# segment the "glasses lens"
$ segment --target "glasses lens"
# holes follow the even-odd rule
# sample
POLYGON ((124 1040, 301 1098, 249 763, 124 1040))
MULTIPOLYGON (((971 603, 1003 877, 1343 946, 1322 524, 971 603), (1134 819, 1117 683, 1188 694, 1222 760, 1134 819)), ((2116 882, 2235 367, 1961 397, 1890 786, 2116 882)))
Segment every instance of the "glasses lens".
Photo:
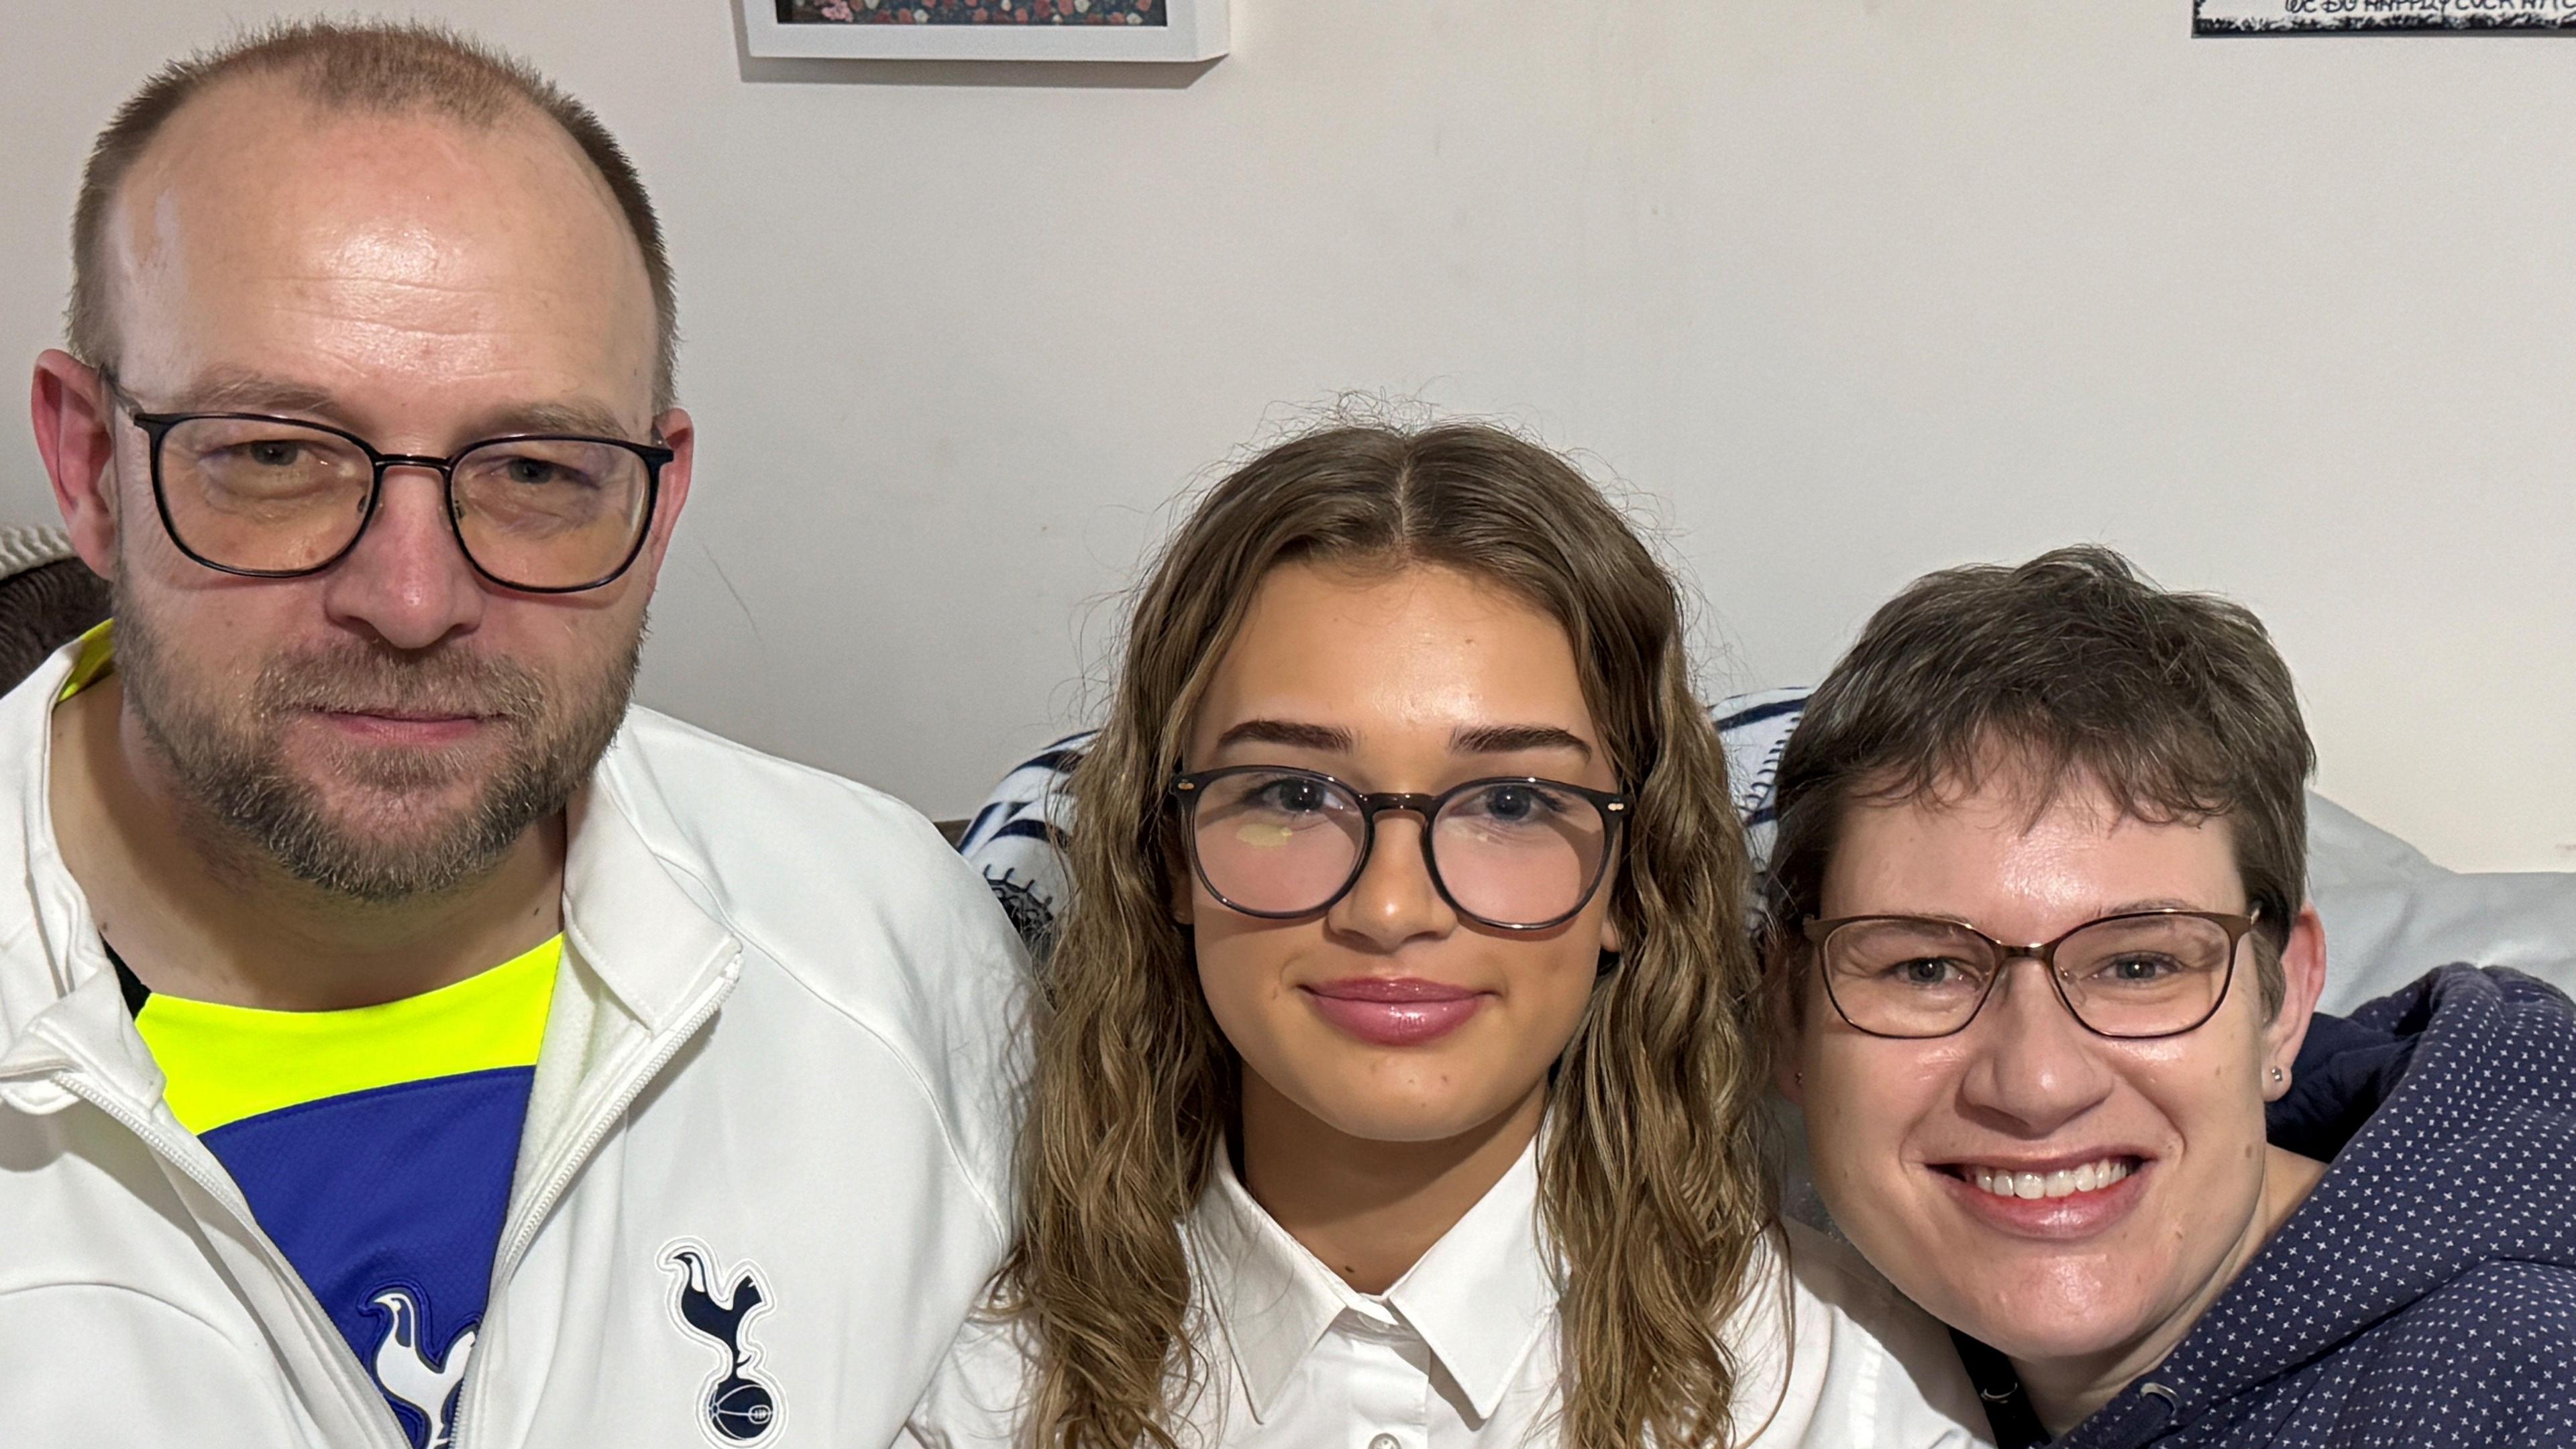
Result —
POLYGON ((603 582, 629 561, 649 518, 650 471, 644 458, 630 449, 602 442, 559 439, 519 439, 496 442, 474 449, 457 462, 454 485, 459 531, 468 552, 481 568, 503 582, 529 588, 570 588, 603 582))
POLYGON ((279 421, 196 417, 173 425, 162 440, 159 456, 161 495, 174 538, 191 554, 222 567, 259 572, 288 572, 320 567, 347 547, 363 524, 373 480, 372 462, 356 445, 329 433, 279 421))
POLYGON ((1865 1031, 1887 1036, 1920 1037, 1944 1035, 1961 1027, 1974 1014, 1998 966, 1991 946, 1974 934, 1952 924, 1926 919, 1894 918, 1851 922, 1835 929, 1823 944, 1823 971, 1832 1001, 1851 1024, 1865 1031))
POLYGON ((1449 799, 1432 824, 1433 855, 1442 882, 1461 911, 1487 922, 1502 925, 1534 925, 1558 920, 1579 908, 1597 883, 1607 856, 1608 823, 1599 807, 1582 795, 1543 783, 1496 782, 1479 785, 1449 799))
POLYGON ((2086 1025, 2106 1035, 2130 1037, 2157 1036, 2189 1030, 2208 1018, 2226 987, 2233 951, 2229 932, 2217 922, 2193 916, 2143 915, 2098 921, 2067 937, 2054 956, 2069 1002, 2086 1025))
POLYGON ((1193 844, 1205 884, 1230 904, 1249 912, 1294 916, 1321 909, 1342 890, 1359 860, 1365 832, 1364 817, 1356 797, 1327 779, 1302 772, 1256 770, 1222 776, 1207 782, 1197 795, 1193 844))

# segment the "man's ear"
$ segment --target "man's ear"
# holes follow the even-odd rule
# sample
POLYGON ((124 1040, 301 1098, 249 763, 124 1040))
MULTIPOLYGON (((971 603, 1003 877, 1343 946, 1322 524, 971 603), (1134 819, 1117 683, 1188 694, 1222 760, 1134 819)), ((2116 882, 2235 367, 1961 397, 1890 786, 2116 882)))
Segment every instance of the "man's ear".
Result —
POLYGON ((693 481, 694 449, 694 423, 687 411, 675 407, 657 417, 653 432, 675 456, 659 470, 654 515, 649 524, 643 561, 647 566, 646 577, 657 577, 693 481))
POLYGON ((2294 918, 2280 958, 2285 990, 2280 1008, 2264 1029, 2265 1099, 2276 1100, 2288 1090, 2290 1073, 2323 990, 2327 961, 2323 923, 2313 904, 2305 904, 2294 918), (2281 1075, 2277 1080, 2270 1075, 2276 1068, 2281 1075))
POLYGON ((31 417, 36 443, 72 544, 85 563, 98 575, 113 580, 119 527, 114 460, 113 412, 107 389, 97 372, 60 349, 47 349, 36 362, 31 391, 31 417))

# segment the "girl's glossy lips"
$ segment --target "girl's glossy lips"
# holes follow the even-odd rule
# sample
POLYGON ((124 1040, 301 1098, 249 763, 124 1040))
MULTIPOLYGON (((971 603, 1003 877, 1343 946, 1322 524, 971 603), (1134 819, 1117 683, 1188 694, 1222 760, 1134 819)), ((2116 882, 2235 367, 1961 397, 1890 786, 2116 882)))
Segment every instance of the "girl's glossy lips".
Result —
POLYGON ((1361 977, 1298 987, 1323 1019, 1346 1034, 1371 1045, 1397 1047, 1420 1045, 1443 1037, 1471 1018, 1490 997, 1485 991, 1417 978, 1361 977))

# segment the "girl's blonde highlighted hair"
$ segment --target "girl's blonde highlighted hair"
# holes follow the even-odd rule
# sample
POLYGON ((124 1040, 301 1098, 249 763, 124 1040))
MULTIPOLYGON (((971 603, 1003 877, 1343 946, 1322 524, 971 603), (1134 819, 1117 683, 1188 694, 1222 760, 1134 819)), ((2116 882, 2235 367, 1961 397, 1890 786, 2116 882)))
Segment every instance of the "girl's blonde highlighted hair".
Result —
POLYGON ((1208 1379, 1201 1349, 1189 1342, 1193 1292, 1181 1234, 1235 1111, 1239 1066, 1200 995, 1187 932, 1170 914, 1180 855, 1166 794, 1193 711, 1262 577, 1291 560, 1371 570, 1434 565, 1503 587, 1555 618, 1571 638, 1586 701, 1634 808, 1608 907, 1627 949, 1605 972, 1555 1073, 1539 1168, 1542 1229, 1562 1275, 1560 1442, 1575 1449, 1719 1445, 1730 1436, 1738 1371, 1718 1328, 1747 1293, 1757 1244, 1773 1222, 1754 1009, 1758 978, 1744 923, 1746 852, 1717 737, 1693 691, 1681 593, 1616 508, 1564 458, 1491 426, 1455 423, 1425 428, 1334 426, 1272 447, 1213 487, 1172 537, 1135 600, 1108 719, 1074 773, 1070 906, 1042 975, 1031 1111, 1022 1141, 1020 1238, 996 1280, 1003 1311, 1020 1314, 1037 1344, 1027 1442, 1050 1449, 1121 1449, 1178 1444, 1176 1404, 1208 1379))

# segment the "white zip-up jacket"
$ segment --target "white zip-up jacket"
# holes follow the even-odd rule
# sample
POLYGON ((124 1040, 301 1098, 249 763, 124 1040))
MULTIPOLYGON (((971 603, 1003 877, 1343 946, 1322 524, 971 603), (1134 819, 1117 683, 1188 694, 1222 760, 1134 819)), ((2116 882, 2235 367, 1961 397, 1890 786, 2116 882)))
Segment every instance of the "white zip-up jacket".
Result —
MULTIPOLYGON (((449 1432, 453 1449, 891 1444, 1004 1248, 1025 969, 1006 920, 976 876, 912 810, 869 789, 754 752, 637 708, 571 809, 564 893, 565 947, 485 1311, 449 1432)), ((260 1226, 223 1168, 164 1106, 162 1077, 132 1023, 84 896, 62 862, 48 810, 49 716, 73 659, 68 648, 0 702, 1 799, 20 823, 0 838, 0 1446, 401 1449, 408 1441, 368 1373, 260 1226)))

